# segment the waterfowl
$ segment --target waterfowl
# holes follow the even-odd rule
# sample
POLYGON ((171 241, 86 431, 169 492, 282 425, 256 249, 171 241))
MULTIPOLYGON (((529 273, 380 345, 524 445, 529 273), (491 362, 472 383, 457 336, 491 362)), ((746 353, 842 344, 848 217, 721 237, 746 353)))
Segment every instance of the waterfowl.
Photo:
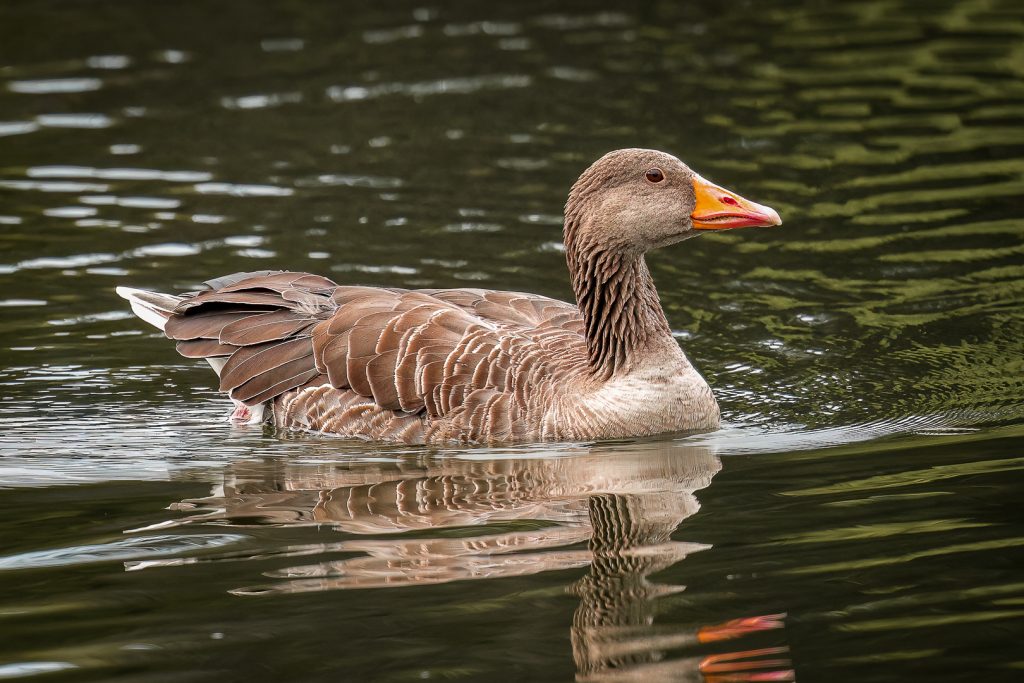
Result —
POLYGON ((340 285, 322 276, 295 272, 240 273, 210 280, 202 291, 173 296, 124 287, 116 288, 139 317, 163 330, 184 357, 208 359, 235 405, 232 420, 360 438, 417 444, 568 441, 647 436, 660 433, 713 431, 719 427, 719 408, 710 388, 673 338, 643 254, 708 231, 782 224, 776 212, 707 181, 674 156, 656 150, 626 149, 607 153, 584 171, 571 189, 565 208, 563 239, 576 305, 534 294, 476 289, 403 289, 340 285))

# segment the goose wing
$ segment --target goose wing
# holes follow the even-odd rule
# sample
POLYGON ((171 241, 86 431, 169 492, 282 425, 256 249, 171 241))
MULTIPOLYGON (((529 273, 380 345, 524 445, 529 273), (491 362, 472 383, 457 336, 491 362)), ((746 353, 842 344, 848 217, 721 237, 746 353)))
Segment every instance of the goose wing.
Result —
POLYGON ((548 385, 558 377, 560 364, 546 361, 584 354, 578 313, 573 305, 533 295, 483 290, 408 290, 339 285, 323 277, 303 273, 265 272, 232 275, 208 282, 209 289, 187 296, 178 306, 164 330, 185 357, 224 358, 219 387, 237 400, 254 406, 298 387, 327 384, 371 398, 381 408, 437 418, 460 414, 472 433, 483 430, 492 436, 509 432, 517 410, 525 410, 530 402, 530 385, 548 385))

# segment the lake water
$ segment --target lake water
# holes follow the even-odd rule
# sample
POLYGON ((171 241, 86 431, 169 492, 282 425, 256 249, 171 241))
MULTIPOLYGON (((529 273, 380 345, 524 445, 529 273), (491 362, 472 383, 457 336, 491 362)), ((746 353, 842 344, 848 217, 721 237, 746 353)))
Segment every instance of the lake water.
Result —
POLYGON ((403 681, 429 679, 479 681, 1014 681, 1024 679, 1024 358, 1024 5, 1010 0, 684 3, 518 3, 138 2, 34 0, 0 7, 0 678, 62 681, 403 681), (671 150, 711 180, 780 210, 783 227, 708 235, 651 255, 650 263, 673 329, 720 398, 726 423, 719 433, 683 439, 491 449, 403 448, 230 426, 206 364, 184 360, 112 292, 119 283, 173 292, 234 271, 279 268, 322 273, 340 282, 411 287, 472 286, 571 296, 560 246, 561 207, 571 181, 600 153, 629 145, 671 150))

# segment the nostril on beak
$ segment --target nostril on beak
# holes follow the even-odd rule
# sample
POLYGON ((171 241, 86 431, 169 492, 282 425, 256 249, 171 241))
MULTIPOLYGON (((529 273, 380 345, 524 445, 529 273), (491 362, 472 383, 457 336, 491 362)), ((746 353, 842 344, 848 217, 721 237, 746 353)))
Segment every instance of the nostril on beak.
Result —
POLYGON ((729 196, 721 196, 721 202, 728 205, 734 206, 738 206, 738 202, 733 198, 729 196))

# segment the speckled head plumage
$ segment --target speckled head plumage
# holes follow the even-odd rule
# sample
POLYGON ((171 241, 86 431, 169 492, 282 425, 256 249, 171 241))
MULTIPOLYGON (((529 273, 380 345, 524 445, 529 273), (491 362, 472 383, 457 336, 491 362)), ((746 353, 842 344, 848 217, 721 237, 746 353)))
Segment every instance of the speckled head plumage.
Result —
POLYGON ((692 237, 704 230, 718 230, 731 228, 779 225, 782 221, 774 210, 743 198, 706 180, 675 156, 657 150, 630 148, 609 152, 596 161, 582 173, 570 191, 565 210, 566 247, 576 240, 579 248, 611 249, 626 254, 638 254, 692 237))

